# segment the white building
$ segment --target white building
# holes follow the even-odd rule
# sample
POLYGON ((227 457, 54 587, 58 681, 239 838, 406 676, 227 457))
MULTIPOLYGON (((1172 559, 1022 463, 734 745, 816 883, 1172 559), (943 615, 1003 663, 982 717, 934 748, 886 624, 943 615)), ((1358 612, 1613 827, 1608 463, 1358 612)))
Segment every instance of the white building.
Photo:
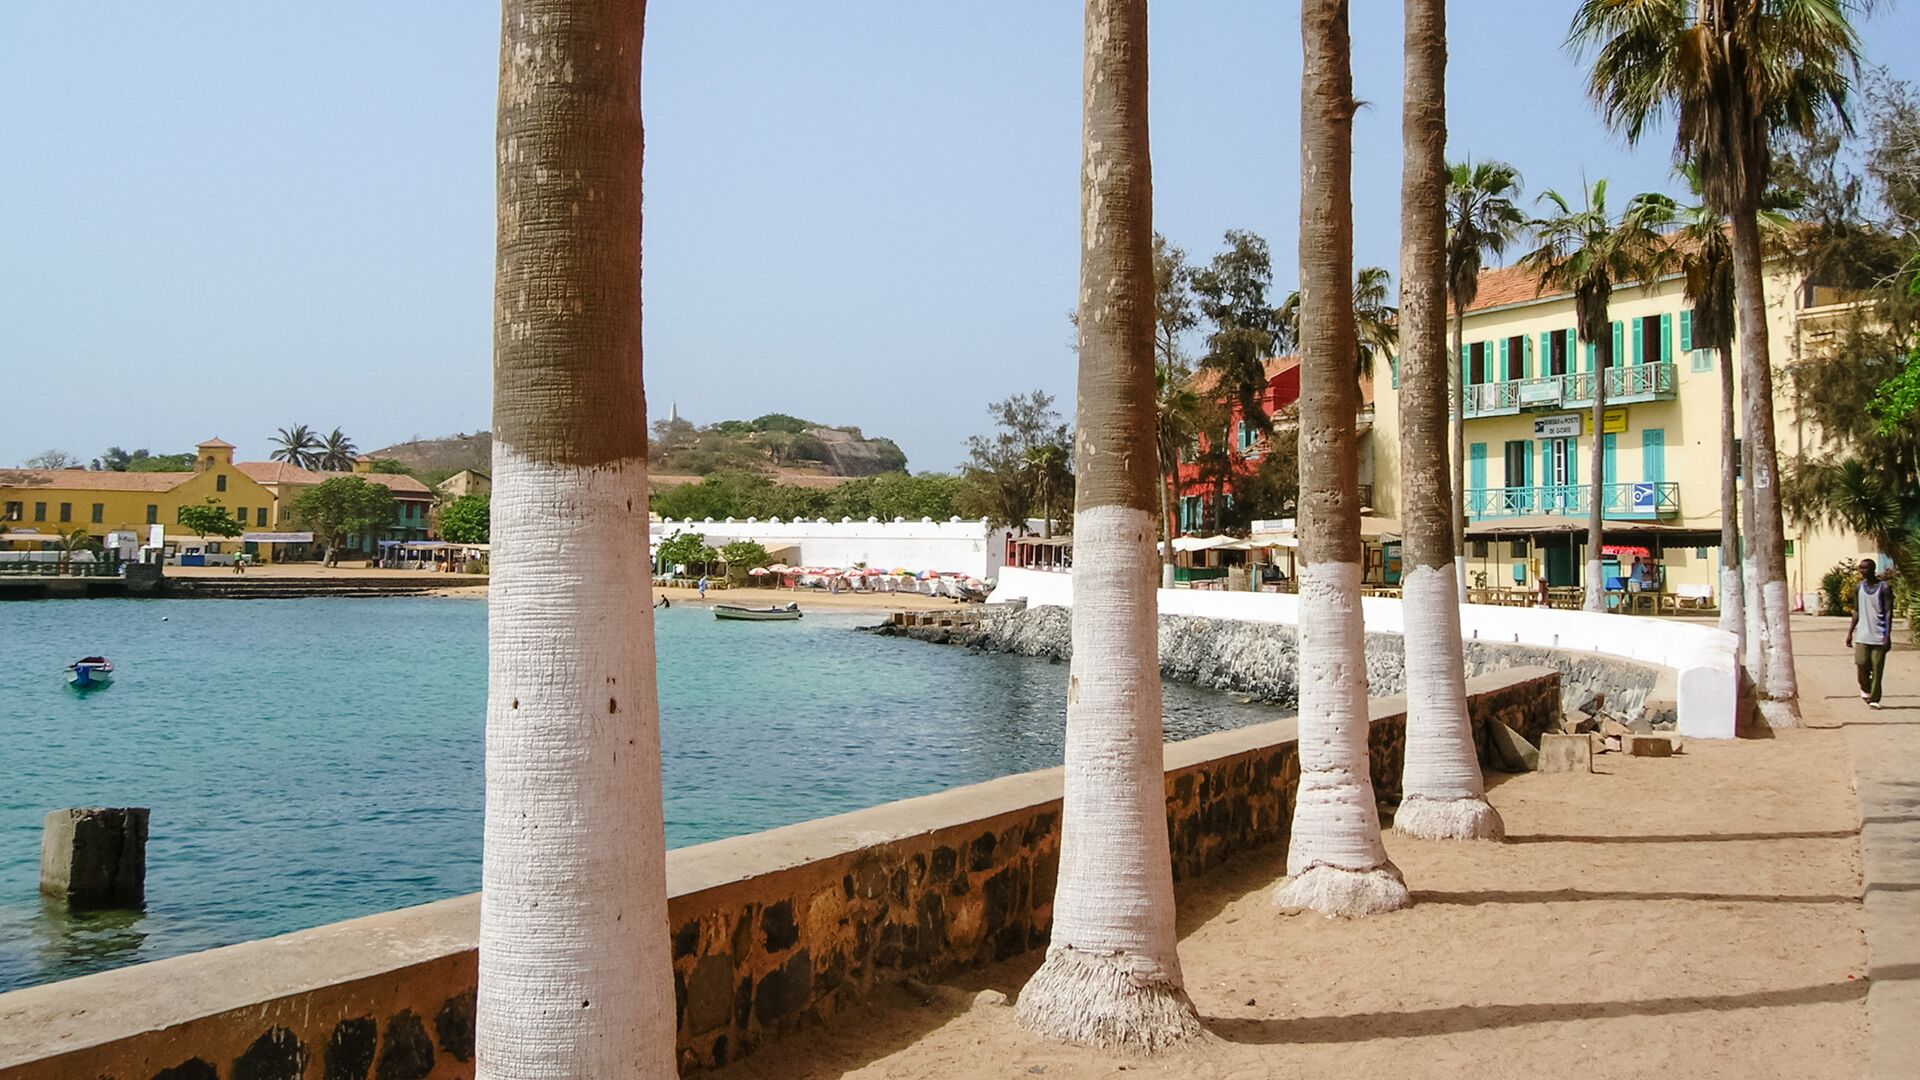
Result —
POLYGON ((897 569, 963 574, 982 579, 994 579, 1005 564, 1010 529, 990 527, 984 519, 968 521, 955 517, 945 521, 896 519, 887 523, 879 520, 777 519, 678 520, 667 518, 652 521, 651 548, 678 533, 700 534, 707 545, 717 548, 739 540, 759 542, 778 561, 808 567, 897 569))

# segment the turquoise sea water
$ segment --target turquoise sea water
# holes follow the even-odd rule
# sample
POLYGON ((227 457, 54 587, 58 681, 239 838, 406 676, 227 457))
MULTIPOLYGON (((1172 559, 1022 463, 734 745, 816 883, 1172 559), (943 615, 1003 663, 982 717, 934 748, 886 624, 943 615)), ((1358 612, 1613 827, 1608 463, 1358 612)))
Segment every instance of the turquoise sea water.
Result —
MULTIPOLYGON (((250 601, 50 601, 0 606, 0 990, 288 931, 477 890, 481 847, 486 603, 451 599, 318 599, 250 601), (88 804, 152 807, 145 912, 71 918, 37 897, 40 826, 48 810, 88 804), (114 686, 81 696, 64 686, 63 666, 95 651, 111 656, 119 669, 114 686)), ((811 612, 799 623, 724 623, 688 605, 657 614, 668 844, 681 847, 1059 763, 1067 665, 855 633, 873 614, 811 612)), ((1275 718, 1275 711, 1190 687, 1166 688, 1169 739, 1275 718)))

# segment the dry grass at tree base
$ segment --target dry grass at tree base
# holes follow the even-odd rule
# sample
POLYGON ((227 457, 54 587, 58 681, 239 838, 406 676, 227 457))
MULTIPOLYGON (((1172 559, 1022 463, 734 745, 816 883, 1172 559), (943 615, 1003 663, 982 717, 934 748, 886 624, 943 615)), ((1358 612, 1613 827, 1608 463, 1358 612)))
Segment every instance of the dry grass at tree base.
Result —
POLYGON ((1390 853, 1413 888, 1415 908, 1362 920, 1279 915, 1269 896, 1285 865, 1277 845, 1180 886, 1181 954, 1189 991, 1211 1034, 1203 1044, 1150 1059, 1046 1043, 1019 1029, 1009 1007, 972 1003, 983 988, 1014 996, 1041 959, 1039 952, 957 978, 924 994, 890 988, 819 1027, 766 1047, 715 1075, 724 1079, 1126 1077, 1205 1080, 1355 1076, 1534 1080, 1539 1077, 1859 1077, 1864 1067, 1866 982, 1856 805, 1843 732, 1801 729, 1762 742, 1688 742, 1684 754, 1667 760, 1605 756, 1596 775, 1499 775, 1490 796, 1509 826, 1506 844, 1450 844, 1387 836, 1390 853))

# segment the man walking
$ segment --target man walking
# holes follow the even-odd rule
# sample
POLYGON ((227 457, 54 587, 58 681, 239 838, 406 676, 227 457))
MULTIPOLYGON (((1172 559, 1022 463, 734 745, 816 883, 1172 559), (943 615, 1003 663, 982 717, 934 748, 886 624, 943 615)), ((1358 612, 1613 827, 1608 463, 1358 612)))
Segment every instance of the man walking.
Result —
POLYGON ((1863 559, 1859 564, 1861 580, 1856 593, 1855 612, 1846 637, 1847 644, 1853 647, 1861 698, 1873 709, 1881 708, 1882 683, 1887 656, 1890 649, 1893 591, 1890 583, 1878 579, 1875 559, 1863 559))

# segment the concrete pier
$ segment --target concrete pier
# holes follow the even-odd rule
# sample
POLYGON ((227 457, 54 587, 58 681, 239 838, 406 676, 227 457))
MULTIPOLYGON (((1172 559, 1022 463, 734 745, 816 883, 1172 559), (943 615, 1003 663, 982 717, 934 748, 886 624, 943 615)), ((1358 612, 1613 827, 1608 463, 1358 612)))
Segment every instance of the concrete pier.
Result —
POLYGON ((70 908, 138 908, 144 905, 145 846, 148 833, 149 812, 148 808, 72 808, 50 812, 44 821, 39 892, 67 903, 70 908))

